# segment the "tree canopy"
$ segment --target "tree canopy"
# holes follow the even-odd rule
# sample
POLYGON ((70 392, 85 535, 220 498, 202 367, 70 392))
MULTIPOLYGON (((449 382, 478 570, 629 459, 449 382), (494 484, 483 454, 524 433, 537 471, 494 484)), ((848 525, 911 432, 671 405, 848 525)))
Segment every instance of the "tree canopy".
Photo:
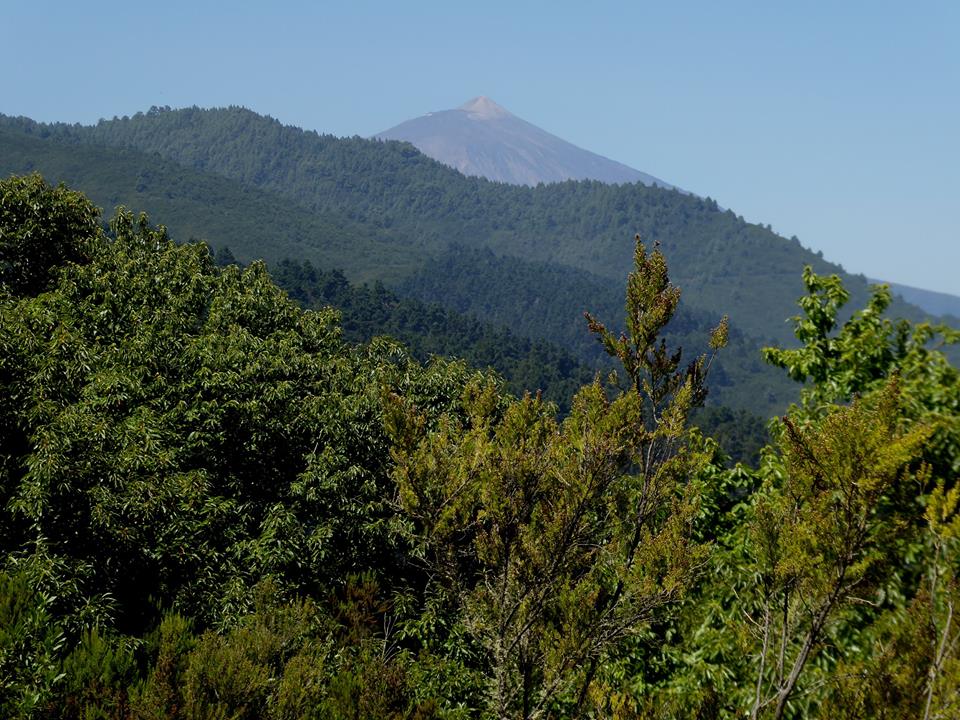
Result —
POLYGON ((394 341, 346 342, 336 310, 302 308, 274 283, 263 263, 218 265, 205 243, 178 245, 145 217, 120 210, 105 227, 86 198, 33 176, 0 181, 0 234, 5 252, 0 296, 0 713, 16 718, 360 718, 953 717, 960 701, 956 576, 960 531, 960 490, 956 485, 957 372, 932 343, 958 340, 950 329, 887 322, 884 289, 842 323, 837 314, 846 296, 840 279, 808 273, 796 330, 801 346, 767 350, 769 360, 808 384, 799 403, 776 421, 758 464, 729 466, 719 445, 690 422, 730 333, 725 320, 702 342, 705 352, 686 357, 663 336, 681 302, 662 251, 636 238, 620 334, 600 312, 585 321, 617 372, 592 377, 572 393, 565 416, 540 395, 511 395, 498 375, 437 357, 423 363, 394 341))

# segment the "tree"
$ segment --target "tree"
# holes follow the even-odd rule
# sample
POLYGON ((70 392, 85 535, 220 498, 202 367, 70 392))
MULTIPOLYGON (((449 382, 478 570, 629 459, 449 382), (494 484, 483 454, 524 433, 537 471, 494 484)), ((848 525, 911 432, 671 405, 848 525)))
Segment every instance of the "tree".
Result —
MULTIPOLYGON (((676 308, 680 292, 669 283, 665 261, 658 249, 648 255, 638 236, 627 292, 627 334, 616 337, 591 316, 588 322, 608 351, 623 363, 630 386, 612 397, 599 379, 576 394, 570 415, 561 424, 539 398, 505 399, 492 384, 474 384, 464 395, 465 418, 445 416, 433 426, 417 406, 396 396, 393 420, 398 506, 408 522, 410 540, 429 578, 427 593, 441 596, 456 615, 462 637, 477 648, 490 674, 488 696, 490 709, 497 717, 538 718, 553 713, 582 716, 596 699, 590 689, 604 657, 664 607, 680 597, 706 558, 704 548, 691 540, 691 524, 697 508, 695 487, 688 481, 705 458, 687 447, 686 421, 691 408, 703 401, 708 360, 702 356, 680 370, 681 352, 670 352, 657 338, 676 308)), ((725 324, 716 330, 711 343, 715 351, 725 343, 725 324)))
POLYGON ((904 320, 894 321, 885 316, 891 302, 891 294, 887 285, 876 285, 866 307, 857 311, 838 328, 838 314, 850 297, 838 276, 820 277, 808 265, 802 275, 808 293, 797 301, 804 314, 794 318, 795 334, 802 346, 794 349, 772 347, 763 349, 766 361, 786 370, 795 381, 812 383, 802 391, 802 404, 791 413, 800 423, 821 415, 835 403, 846 403, 856 396, 871 393, 882 387, 893 374, 899 375, 902 400, 900 408, 905 422, 930 424, 936 430, 925 451, 925 459, 932 464, 935 476, 951 477, 960 472, 960 371, 953 367, 941 350, 944 346, 960 342, 960 332, 944 324, 910 323, 904 320))
POLYGON ((834 648, 816 675, 827 690, 808 700, 816 708, 818 697, 837 712, 836 697, 846 697, 848 706, 873 715, 868 707, 904 708, 906 718, 916 712, 916 691, 890 695, 893 675, 876 670, 897 665, 882 648, 899 645, 900 655, 931 670, 923 687, 931 693, 947 655, 919 661, 919 638, 896 629, 908 604, 912 617, 929 605, 935 645, 949 634, 949 622, 937 623, 937 613, 949 615, 949 597, 935 597, 948 591, 934 580, 943 574, 943 550, 950 544, 938 538, 929 514, 943 493, 943 479, 928 503, 926 524, 917 503, 934 478, 952 474, 959 459, 960 385, 957 372, 933 343, 955 343, 960 335, 948 327, 892 321, 883 316, 892 299, 886 286, 877 286, 868 304, 838 328, 838 313, 850 297, 837 276, 820 277, 807 266, 802 277, 809 293, 798 301, 804 314, 795 319, 795 334, 802 344, 798 349, 766 348, 764 357, 799 381, 813 381, 802 393, 801 400, 779 424, 779 452, 767 452, 759 477, 763 482, 744 513, 744 531, 735 531, 728 545, 744 558, 747 582, 737 600, 752 623, 757 665, 751 715, 784 716, 810 659, 830 643, 834 648), (863 678, 854 703, 847 688, 846 674, 863 678), (877 705, 864 704, 869 697, 886 699, 877 705))
MULTIPOLYGON (((178 609, 205 625, 229 624, 249 607, 253 586, 271 576, 284 593, 339 585, 350 572, 379 568, 390 572, 394 544, 387 502, 389 451, 381 423, 383 389, 414 395, 446 408, 469 372, 459 364, 438 362, 422 368, 389 341, 353 350, 341 342, 334 311, 302 312, 272 283, 262 263, 217 269, 205 245, 177 245, 146 219, 121 211, 111 224, 112 240, 99 243, 87 263, 67 265, 40 296, 0 298, 0 401, 4 431, 0 440, 0 525, 6 565, 27 574, 57 601, 55 611, 74 632, 91 623, 137 633, 157 618, 157 604, 178 609)), ((59 214, 63 192, 36 195, 42 213, 59 214)), ((66 246, 84 240, 84 234, 60 238, 66 246)))
POLYGON ((101 236, 99 221, 100 212, 82 194, 68 189, 62 184, 55 188, 46 184, 39 174, 22 177, 12 177, 0 182, 0 287, 16 296, 30 296, 38 294, 49 287, 56 269, 70 262, 83 262, 89 259, 101 236))
POLYGON ((753 501, 748 525, 750 570, 756 577, 753 608, 746 597, 740 610, 746 614, 759 639, 752 718, 758 718, 769 705, 774 719, 783 717, 809 659, 818 651, 843 609, 857 603, 871 604, 871 594, 896 565, 896 538, 904 529, 910 508, 898 503, 899 490, 910 478, 909 470, 930 434, 928 428, 918 425, 905 432, 898 428, 899 391, 895 380, 869 402, 857 401, 852 406, 835 408, 819 422, 802 428, 786 417, 781 448, 785 471, 782 478, 765 483, 753 501))
POLYGON ((796 381, 811 381, 786 416, 770 424, 774 443, 763 450, 759 468, 712 468, 714 492, 704 497, 700 529, 718 538, 710 569, 667 631, 680 641, 666 648, 649 674, 657 689, 652 702, 681 709, 676 714, 769 717, 918 717, 924 714, 923 700, 934 687, 932 707, 944 708, 957 685, 951 631, 954 549, 950 528, 960 389, 957 373, 934 344, 957 339, 949 328, 889 321, 884 315, 890 295, 879 286, 867 306, 838 328, 838 313, 849 297, 838 277, 822 278, 807 268, 803 277, 809 293, 799 301, 804 313, 795 320, 799 349, 767 348, 767 359, 788 371, 796 381))

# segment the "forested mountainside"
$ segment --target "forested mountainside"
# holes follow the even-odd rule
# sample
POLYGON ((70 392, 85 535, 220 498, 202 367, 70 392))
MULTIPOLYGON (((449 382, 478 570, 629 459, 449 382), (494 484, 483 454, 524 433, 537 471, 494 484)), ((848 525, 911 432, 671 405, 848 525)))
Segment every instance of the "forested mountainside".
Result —
MULTIPOLYGON (((52 181, 65 181, 85 191, 102 207, 111 208, 119 204, 164 218, 173 238, 202 239, 217 248, 228 247, 242 263, 263 257, 273 266, 285 259, 309 260, 320 271, 339 269, 353 282, 385 277, 409 296, 440 303, 512 329, 513 335, 545 340, 564 348, 547 353, 558 358, 567 352, 595 371, 601 356, 598 343, 587 332, 582 312, 603 310, 615 326, 622 327, 623 307, 621 284, 570 266, 506 256, 492 263, 489 251, 460 246, 461 259, 443 242, 432 255, 420 246, 397 239, 391 229, 351 217, 338 210, 311 211, 284 196, 211 173, 204 173, 138 150, 59 142, 25 121, 18 124, 38 132, 28 134, 16 129, 12 121, 0 126, 0 172, 4 174, 40 170, 52 181), (449 284, 440 293, 435 284, 444 278, 431 277, 441 264, 457 263, 456 274, 463 283, 460 289, 449 284), (472 268, 464 264, 467 258, 478 260, 472 268), (524 302, 513 304, 512 296, 524 302)), ((764 418, 781 411, 798 395, 795 386, 759 359, 759 344, 743 334, 734 318, 729 351, 717 361, 711 404, 722 403, 764 418)), ((717 316, 688 306, 685 299, 669 331, 672 340, 693 352, 717 316)), ((486 354, 450 338, 442 343, 444 352, 484 364, 486 354)), ((409 330, 401 337, 415 348, 433 348, 435 340, 415 341, 409 330)), ((513 366, 493 364, 513 382, 513 366)), ((396 333, 399 327, 391 320, 382 332, 396 333)), ((548 397, 560 401, 561 395, 547 387, 548 397)), ((518 349, 506 353, 524 357, 527 351, 518 349)), ((534 377, 525 369, 521 383, 534 377)), ((454 273, 453 265, 441 272, 454 273)), ((523 385, 528 390, 541 385, 523 385)))
POLYGON ((285 258, 309 259, 319 267, 341 268, 352 280, 378 279, 389 257, 392 268, 405 268, 411 272, 419 266, 414 251, 392 242, 387 233, 369 223, 358 222, 341 213, 308 210, 280 195, 248 186, 216 174, 198 172, 152 154, 126 149, 62 144, 17 130, 10 123, 0 123, 0 174, 40 172, 53 182, 63 181, 82 190, 108 212, 121 205, 161 217, 174 236, 181 240, 203 239, 218 247, 228 246, 244 263, 259 258, 273 263, 285 258))
MULTIPOLYGON (((364 344, 383 334, 402 342, 414 358, 426 363, 433 355, 464 359, 471 368, 496 370, 504 379, 506 389, 519 397, 526 392, 540 393, 545 401, 556 403, 561 416, 569 414, 569 403, 576 390, 599 376, 605 376, 614 368, 607 354, 597 355, 590 364, 581 363, 563 347, 541 340, 532 340, 503 326, 484 322, 433 303, 400 297, 380 284, 355 286, 339 271, 319 271, 308 262, 285 260, 269 268, 272 279, 302 306, 309 309, 336 308, 341 314, 340 321, 344 339, 364 344)), ((745 407, 764 407, 763 403, 734 402, 733 408, 722 405, 727 399, 738 401, 737 380, 727 376, 724 367, 741 368, 737 363, 722 363, 718 358, 711 370, 710 405, 693 411, 693 422, 707 435, 716 439, 733 462, 757 462, 760 449, 769 440, 764 420, 769 416, 751 413, 745 407)), ((670 324, 670 338, 690 341, 682 345, 690 355, 696 347, 706 351, 707 325, 690 326, 675 317, 670 324)), ((609 308, 602 302, 594 306, 595 313, 608 318, 623 314, 622 298, 609 308)), ((781 404, 797 395, 782 377, 782 395, 768 397, 766 403, 773 406, 773 397, 781 404)), ((586 329, 585 321, 577 333, 594 341, 590 348, 603 348, 586 329)), ((223 250, 216 256, 221 264, 233 263, 232 253, 223 250)), ((745 386, 760 388, 755 378, 744 379, 745 386)), ((778 377, 768 365, 766 376, 778 377)))
MULTIPOLYGON (((428 262, 424 269, 399 285, 400 292, 431 302, 443 302, 458 311, 473 314, 510 327, 519 334, 553 340, 594 366, 604 360, 604 350, 589 333, 584 333, 582 298, 590 298, 586 309, 610 319, 615 327, 623 327, 624 311, 622 288, 601 277, 555 264, 499 256, 489 250, 455 246, 428 262), (495 282, 497 295, 486 291, 495 282)), ((713 368, 710 398, 716 403, 749 410, 763 417, 776 414, 797 398, 797 387, 764 363, 761 357, 762 344, 745 335, 733 324, 726 351, 713 368)), ((705 352, 710 327, 717 322, 715 315, 688 306, 682 300, 665 332, 672 344, 694 353, 705 352)))
MULTIPOLYGON (((204 240, 245 263, 258 257, 267 260, 278 283, 306 307, 334 306, 342 312, 344 337, 352 341, 368 341, 380 334, 401 340, 422 362, 434 354, 463 358, 473 367, 497 369, 515 394, 539 390, 565 414, 571 393, 607 367, 598 343, 587 331, 582 311, 569 293, 564 311, 539 316, 530 327, 518 327, 520 313, 508 318, 499 305, 494 313, 478 303, 466 311, 487 319, 487 323, 451 310, 463 304, 463 297, 452 303, 429 304, 429 292, 412 292, 428 304, 397 295, 381 285, 358 286, 346 277, 368 279, 393 251, 385 231, 334 212, 311 212, 280 195, 249 187, 215 174, 198 172, 134 150, 58 144, 0 126, 0 175, 43 170, 48 178, 83 188, 100 207, 124 205, 162 217, 173 238, 204 240)), ((721 438, 735 460, 750 459, 766 435, 761 420, 780 410, 796 398, 796 388, 779 373, 761 362, 757 348, 739 349, 735 336, 729 354, 718 360, 709 409, 698 413, 698 422, 714 436, 721 438), (728 402, 732 412, 718 406, 728 402)), ((589 287, 590 308, 619 320, 623 314, 622 294, 604 284, 589 287)), ((548 276, 529 275, 530 288, 550 292, 550 303, 559 302, 568 284, 556 285, 548 272, 565 271, 573 285, 587 277, 572 270, 547 265, 548 276)), ((503 268, 493 268, 494 273, 472 274, 471 281, 489 285, 503 268)), ((694 351, 682 335, 676 341, 694 351)), ((702 334, 709 324, 705 321, 696 329, 702 334)))
POLYGON ((340 322, 344 339, 356 343, 367 343, 379 336, 388 336, 402 342, 415 358, 425 363, 434 355, 464 359, 474 369, 494 368, 505 379, 507 388, 517 396, 527 392, 542 392, 545 400, 557 403, 561 413, 568 413, 571 392, 593 380, 598 364, 587 366, 559 346, 512 332, 503 325, 494 325, 445 308, 441 305, 401 297, 379 283, 361 286, 352 285, 340 271, 318 271, 311 263, 285 260, 269 268, 275 282, 303 307, 311 309, 336 308, 341 314, 340 322))
POLYGON ((599 314, 590 320, 619 374, 577 389, 564 419, 537 396, 512 397, 494 375, 439 358, 422 365, 396 342, 346 343, 334 310, 304 311, 273 283, 263 263, 219 267, 205 243, 176 244, 144 218, 120 211, 105 229, 97 209, 82 195, 33 177, 0 179, 0 716, 21 720, 374 718, 431 720, 662 717, 772 720, 953 717, 960 697, 960 631, 955 620, 960 559, 960 374, 933 345, 960 342, 960 331, 888 321, 889 292, 879 290, 844 323, 837 316, 849 298, 840 279, 804 271, 797 347, 766 349, 766 360, 806 384, 799 403, 772 424, 772 438, 757 466, 726 467, 721 449, 689 423, 729 334, 724 322, 712 330, 703 356, 678 355, 660 339, 680 300, 663 253, 637 242, 625 292, 626 334, 610 332, 599 314))
MULTIPOLYGON (((794 299, 804 291, 798 275, 807 263, 819 273, 840 272, 857 305, 866 303, 870 288, 863 277, 851 276, 799 245, 718 207, 714 201, 641 184, 611 185, 590 181, 557 183, 533 188, 504 185, 466 176, 430 159, 408 144, 323 135, 291 127, 241 108, 206 110, 194 108, 180 110, 156 109, 127 118, 103 121, 92 127, 35 124, 28 120, 6 118, 3 124, 38 137, 135 149, 161 156, 200 171, 214 173, 289 197, 311 211, 334 212, 387 231, 395 258, 378 256, 378 278, 397 281, 416 271, 411 254, 423 262, 454 244, 489 248, 502 255, 569 266, 609 279, 622 287, 630 262, 634 233, 660 243, 690 306, 715 315, 727 313, 746 334, 763 340, 793 341, 786 318, 794 313, 794 299)), ((924 314, 904 303, 894 304, 893 313, 915 320, 924 314)), ((345 263, 333 262, 327 266, 348 269, 345 263)))

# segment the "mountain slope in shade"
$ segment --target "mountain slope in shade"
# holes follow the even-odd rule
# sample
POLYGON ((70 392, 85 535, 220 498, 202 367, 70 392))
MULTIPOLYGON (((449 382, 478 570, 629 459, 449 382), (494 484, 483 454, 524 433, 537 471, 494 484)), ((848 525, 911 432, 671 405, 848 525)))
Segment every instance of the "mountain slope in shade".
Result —
MULTIPOLYGON (((955 295, 922 289, 890 282, 887 282, 893 294, 898 295, 908 302, 921 308, 927 312, 939 316, 949 315, 960 319, 960 297, 955 295)), ((871 283, 883 283, 887 281, 870 279, 871 283)))
POLYGON ((480 96, 455 109, 435 112, 405 122, 379 134, 378 139, 409 141, 426 155, 458 170, 466 175, 481 176, 495 181, 523 185, 585 179, 614 183, 641 183, 669 188, 674 187, 657 178, 573 145, 515 116, 487 97, 480 96))

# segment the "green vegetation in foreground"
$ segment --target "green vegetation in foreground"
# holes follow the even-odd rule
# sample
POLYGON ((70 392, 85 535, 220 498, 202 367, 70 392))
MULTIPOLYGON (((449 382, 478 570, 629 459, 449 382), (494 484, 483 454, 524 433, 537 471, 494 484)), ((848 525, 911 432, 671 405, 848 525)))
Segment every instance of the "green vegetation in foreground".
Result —
POLYGON ((424 367, 393 342, 345 345, 333 311, 302 311, 275 286, 262 265, 218 268, 205 245, 177 245, 142 219, 120 212, 105 235, 87 199, 34 177, 0 181, 0 544, 0 713, 14 718, 376 718, 719 717, 929 718, 955 715, 960 687, 956 608, 960 491, 954 485, 960 453, 960 376, 931 343, 960 340, 950 329, 888 322, 883 291, 839 328, 837 314, 848 297, 839 279, 806 272, 796 348, 769 350, 770 361, 812 384, 779 423, 758 467, 725 468, 719 446, 688 425, 689 413, 702 401, 711 360, 727 341, 725 323, 711 334, 708 353, 687 363, 659 339, 680 302, 662 254, 638 243, 627 289, 626 334, 613 334, 594 316, 590 327, 623 369, 616 383, 592 382, 577 391, 565 420, 539 398, 509 396, 495 376, 437 359, 424 367))
MULTIPOLYGON (((371 286, 354 286, 338 271, 320 271, 310 264, 284 260, 272 267, 271 276, 301 307, 317 309, 329 306, 338 309, 344 340, 365 344, 381 334, 396 338, 422 363, 437 355, 460 358, 474 368, 492 368, 505 379, 507 390, 518 397, 525 392, 540 393, 545 401, 557 404, 561 416, 569 413, 571 400, 580 387, 593 381, 597 371, 591 367, 605 367, 604 376, 613 368, 608 356, 605 363, 598 355, 592 366, 584 365, 562 348, 542 340, 531 340, 504 327, 482 322, 439 305, 400 297, 377 282, 371 286)), ((764 420, 742 409, 735 410, 715 404, 695 410, 694 421, 704 432, 717 439, 732 460, 756 462, 768 436, 764 420)), ((616 317, 623 314, 622 300, 608 308, 601 303, 596 306, 616 317)), ((704 324, 696 328, 688 328, 685 336, 695 348, 700 338, 693 339, 695 331, 710 332, 704 324)), ((221 249, 217 255, 218 262, 228 264, 234 261, 229 250, 221 249)), ((712 370, 712 379, 725 376, 724 365, 717 360, 712 370)), ((731 397, 735 381, 728 381, 720 400, 731 397)), ((670 326, 670 337, 677 337, 677 312, 670 326)), ((581 317, 580 334, 590 337, 581 317)), ((716 387, 711 387, 710 399, 717 393, 716 387)), ((592 343, 602 350, 602 346, 593 339, 592 343)))

